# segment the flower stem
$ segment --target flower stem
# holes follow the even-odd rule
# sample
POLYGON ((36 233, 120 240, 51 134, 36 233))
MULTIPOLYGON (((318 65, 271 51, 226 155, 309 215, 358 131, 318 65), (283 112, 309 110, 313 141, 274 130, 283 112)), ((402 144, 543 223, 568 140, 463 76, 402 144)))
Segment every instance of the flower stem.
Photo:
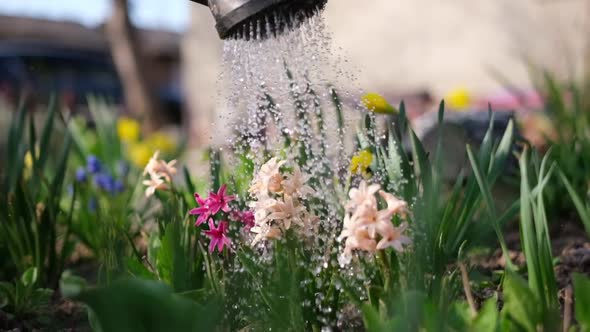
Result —
POLYGON ((390 293, 391 283, 391 267, 390 267, 387 254, 383 251, 379 251, 377 255, 378 262, 384 281, 384 289, 386 294, 390 293))

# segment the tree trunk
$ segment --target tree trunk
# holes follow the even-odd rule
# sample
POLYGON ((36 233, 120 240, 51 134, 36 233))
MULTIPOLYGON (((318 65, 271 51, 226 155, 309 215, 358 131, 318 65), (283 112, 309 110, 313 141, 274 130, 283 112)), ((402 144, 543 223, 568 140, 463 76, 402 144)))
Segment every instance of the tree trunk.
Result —
POLYGON ((129 19, 129 11, 128 0, 112 0, 113 9, 111 18, 107 25, 107 32, 109 37, 111 48, 111 52, 124 92, 125 104, 131 113, 143 119, 146 131, 152 131, 158 129, 159 124, 156 101, 144 74, 145 68, 134 28, 129 19))

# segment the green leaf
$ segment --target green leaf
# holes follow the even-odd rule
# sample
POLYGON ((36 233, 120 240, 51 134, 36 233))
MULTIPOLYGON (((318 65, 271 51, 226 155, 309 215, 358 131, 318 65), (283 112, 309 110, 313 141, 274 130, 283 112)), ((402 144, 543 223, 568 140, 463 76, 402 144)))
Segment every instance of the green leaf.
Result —
POLYGON ((22 274, 21 279, 22 284, 26 287, 30 287, 34 285, 36 283, 38 276, 38 271, 36 267, 30 267, 22 274))
POLYGON ((113 282, 109 287, 87 289, 74 298, 86 304, 92 309, 103 331, 116 332, 141 331, 150 332, 179 331, 214 331, 221 324, 222 314, 222 304, 217 298, 209 298, 204 306, 182 296, 174 294, 171 288, 164 284, 157 282, 138 279, 126 279, 113 282))
POLYGON ((48 109, 49 109, 49 113, 46 119, 42 132, 39 143, 40 143, 40 153, 38 157, 39 161, 38 169, 43 169, 51 150, 49 145, 51 136, 53 129, 54 119, 58 108, 55 101, 55 97, 53 94, 50 99, 48 109))
POLYGON ((60 280, 60 290, 62 295, 66 298, 74 298, 83 292, 87 287, 87 282, 82 278, 77 276, 71 275, 67 270, 62 276, 60 280))
POLYGON ((504 298, 505 302, 502 313, 509 317, 516 323, 523 327, 528 332, 533 332, 537 331, 537 326, 541 325, 543 321, 541 304, 524 279, 514 272, 507 270, 504 282, 504 298))
POLYGON ((509 257, 507 247, 496 213, 495 206, 488 181, 485 177, 481 167, 470 146, 468 144, 467 149, 468 157, 478 185, 485 202, 487 214, 497 236, 504 256, 507 261, 507 266, 512 268, 513 264, 509 257))
POLYGON ((191 178, 190 175, 188 168, 185 166, 183 166, 183 173, 185 181, 185 182, 190 193, 195 193, 196 191, 195 187, 191 178))
POLYGON ((175 291, 183 291, 187 290, 189 277, 187 268, 186 259, 181 242, 181 236, 179 226, 177 221, 172 221, 166 228, 165 233, 162 239, 161 246, 157 253, 157 263, 156 265, 162 279, 166 281, 173 287, 175 291))
POLYGON ((486 301, 483 305, 480 311, 474 320, 472 324, 471 331, 486 332, 495 332, 499 331, 499 313, 497 307, 497 302, 496 298, 491 298, 486 301))
POLYGON ((504 170, 506 161, 512 150, 512 146, 514 133, 514 125, 513 120, 510 120, 508 125, 500 142, 496 150, 490 176, 491 180, 495 181, 498 177, 504 170))
POLYGON ((57 200, 61 195, 62 186, 64 181, 69 157, 69 153, 72 140, 70 135, 67 132, 64 140, 63 147, 57 166, 55 176, 51 185, 51 194, 53 198, 57 200))
POLYGON ((575 316, 582 329, 586 331, 590 330, 590 279, 583 275, 578 273, 574 273, 573 278, 574 289, 575 303, 575 316))
POLYGON ((378 312, 373 306, 368 303, 366 303, 361 306, 361 310, 363 315, 363 319, 367 332, 385 332, 392 331, 393 323, 391 320, 386 320, 381 317, 378 312))
POLYGON ((560 177, 566 188, 574 204, 587 233, 590 235, 590 211, 584 203, 565 174, 560 169, 559 173, 560 177))
POLYGON ((16 300, 15 297, 15 286, 8 282, 0 282, 0 308, 9 304, 14 304, 16 300))
POLYGON ((42 288, 38 288, 33 291, 31 295, 31 305, 33 308, 43 306, 49 304, 50 299, 53 294, 54 293, 52 289, 42 288))
POLYGON ((135 256, 132 257, 128 257, 126 260, 126 265, 129 272, 129 273, 135 277, 143 278, 144 279, 155 280, 156 278, 157 277, 140 262, 138 260, 135 256))

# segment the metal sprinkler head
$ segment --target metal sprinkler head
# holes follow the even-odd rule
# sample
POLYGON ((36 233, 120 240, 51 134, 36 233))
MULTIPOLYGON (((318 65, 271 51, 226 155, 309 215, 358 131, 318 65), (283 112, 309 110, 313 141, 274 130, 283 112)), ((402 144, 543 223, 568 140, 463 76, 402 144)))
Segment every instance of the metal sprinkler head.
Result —
POLYGON ((247 39, 259 37, 264 38, 270 35, 278 35, 287 30, 298 25, 306 19, 323 9, 328 0, 191 0, 209 7, 216 21, 216 28, 221 39, 233 38, 240 38, 247 39), (259 28, 260 24, 264 28, 259 28))

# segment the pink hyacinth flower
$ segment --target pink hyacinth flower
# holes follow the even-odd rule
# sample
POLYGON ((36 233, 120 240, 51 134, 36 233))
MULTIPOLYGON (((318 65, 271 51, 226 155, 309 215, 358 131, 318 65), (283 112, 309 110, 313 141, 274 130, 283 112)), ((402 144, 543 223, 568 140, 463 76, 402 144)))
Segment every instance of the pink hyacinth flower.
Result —
POLYGON ((232 210, 230 213, 230 219, 233 221, 242 223, 246 229, 249 229, 255 226, 255 216, 253 212, 249 210, 244 211, 236 210, 232 210))
POLYGON ((205 235, 210 238, 209 252, 213 252, 216 246, 218 251, 222 253, 224 246, 231 247, 231 241, 226 235, 228 223, 222 220, 216 229, 213 219, 209 219, 208 223, 209 225, 209 230, 204 232, 205 235))
POLYGON ((217 193, 211 192, 208 199, 208 204, 211 214, 217 214, 220 210, 226 213, 230 211, 228 204, 231 201, 235 200, 235 196, 231 195, 226 195, 227 186, 224 183, 219 189, 217 193))
POLYGON ((198 226, 206 222, 207 220, 211 215, 211 211, 208 205, 209 200, 207 199, 202 199, 198 193, 195 193, 194 196, 196 201, 199 205, 199 207, 191 209, 189 212, 190 215, 197 215, 199 216, 196 221, 195 226, 198 226))

